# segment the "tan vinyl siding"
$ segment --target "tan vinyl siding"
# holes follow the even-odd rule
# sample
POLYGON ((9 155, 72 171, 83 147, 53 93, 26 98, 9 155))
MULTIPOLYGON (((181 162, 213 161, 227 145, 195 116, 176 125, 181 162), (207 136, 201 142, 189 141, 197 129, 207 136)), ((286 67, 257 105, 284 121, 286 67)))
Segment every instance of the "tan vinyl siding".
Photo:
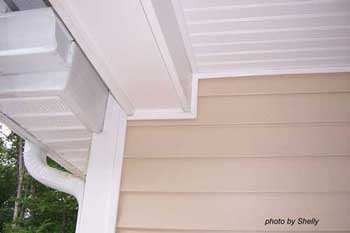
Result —
POLYGON ((129 121, 122 180, 118 225, 120 233, 163 233, 188 232, 219 233, 248 232, 255 233, 267 231, 284 232, 298 231, 304 233, 308 231, 350 232, 350 73, 332 74, 288 75, 200 80, 199 87, 198 120, 129 121), (270 217, 283 218, 316 217, 320 219, 318 226, 300 225, 292 227, 285 225, 264 226, 265 219, 270 217))

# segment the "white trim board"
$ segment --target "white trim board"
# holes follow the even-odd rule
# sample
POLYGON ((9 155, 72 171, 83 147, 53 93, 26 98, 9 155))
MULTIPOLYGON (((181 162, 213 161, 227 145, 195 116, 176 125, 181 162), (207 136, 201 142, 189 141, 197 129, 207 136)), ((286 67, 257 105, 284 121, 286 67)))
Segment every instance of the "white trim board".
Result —
POLYGON ((137 111, 132 115, 128 116, 128 120, 162 120, 183 119, 195 119, 197 116, 198 93, 198 78, 195 76, 193 76, 192 81, 191 102, 191 106, 190 111, 186 112, 184 112, 180 109, 154 109, 146 111, 137 111))
POLYGON ((233 78, 237 77, 254 76, 278 75, 291 74, 306 74, 325 73, 350 72, 350 66, 346 67, 339 67, 317 68, 312 69, 306 68, 292 69, 278 70, 253 70, 249 71, 245 70, 240 71, 238 70, 229 72, 203 73, 197 73, 193 74, 197 79, 201 79, 222 78, 233 78))
POLYGON ((70 1, 60 0, 51 0, 50 2, 59 15, 82 49, 94 66, 101 77, 112 93, 116 98, 118 102, 128 114, 133 114, 134 108, 130 100, 123 91, 117 81, 113 78, 113 74, 112 74, 104 57, 98 49, 96 43, 93 38, 88 32, 87 27, 76 15, 71 5, 70 1))
POLYGON ((188 87, 189 79, 193 78, 190 65, 187 61, 187 55, 183 43, 180 30, 172 6, 169 1, 157 0, 142 0, 141 3, 154 37, 158 45, 159 51, 166 66, 171 81, 181 104, 182 108, 185 112, 190 110, 191 86, 188 87))
POLYGON ((79 218, 76 233, 110 233, 115 232, 117 225, 117 217, 122 169, 127 122, 127 115, 111 95, 109 95, 104 126, 102 133, 92 135, 93 136, 87 173, 83 201, 79 211, 79 218))

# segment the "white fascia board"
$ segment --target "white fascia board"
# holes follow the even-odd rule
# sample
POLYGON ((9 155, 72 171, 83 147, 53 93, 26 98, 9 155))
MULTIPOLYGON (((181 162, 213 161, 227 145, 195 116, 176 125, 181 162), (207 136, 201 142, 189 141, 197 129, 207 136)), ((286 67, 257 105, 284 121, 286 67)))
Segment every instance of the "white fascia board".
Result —
POLYGON ((102 5, 90 0, 83 4, 75 1, 61 0, 51 0, 52 4, 90 60, 97 70, 115 98, 129 116, 137 118, 147 115, 159 119, 173 115, 174 109, 179 110, 182 114, 175 114, 173 118, 177 118, 181 115, 187 116, 193 114, 192 99, 192 71, 190 62, 188 58, 181 33, 171 1, 147 1, 129 0, 115 1, 109 0, 102 5), (171 23, 170 27, 165 23, 171 23))
MULTIPOLYGON (((102 79, 118 102, 127 114, 132 114, 134 110, 134 107, 129 98, 124 92, 114 75, 107 63, 104 56, 91 33, 89 27, 81 17, 76 13, 76 9, 71 1, 61 0, 51 0, 50 2, 65 24, 69 30, 74 36, 75 39, 83 50, 100 75, 102 79)), ((84 9, 84 5, 80 6, 84 9)), ((108 6, 108 3, 103 5, 108 6)), ((89 4, 86 2, 83 4, 89 4)))
POLYGON ((190 111, 191 99, 191 88, 192 70, 187 56, 186 51, 177 20, 174 9, 170 1, 158 0, 141 0, 148 21, 152 29, 153 34, 158 44, 160 52, 168 70, 169 74, 182 105, 183 110, 186 112, 190 111))
POLYGON ((191 89, 192 87, 191 95, 192 95, 191 99, 190 110, 189 112, 185 112, 184 113, 182 109, 160 109, 144 110, 140 110, 136 111, 133 115, 129 116, 128 115, 128 120, 155 120, 157 119, 162 120, 183 119, 193 119, 197 118, 198 92, 198 81, 199 81, 198 77, 194 76, 193 75, 191 89))
POLYGON ((195 78, 200 79, 224 78, 230 78, 250 76, 257 76, 272 75, 295 74, 305 74, 326 73, 349 72, 350 72, 350 66, 344 66, 342 67, 334 67, 314 68, 310 69, 312 68, 285 69, 281 70, 277 69, 262 69, 244 70, 240 70, 224 72, 220 72, 200 73, 200 72, 193 74, 195 78))

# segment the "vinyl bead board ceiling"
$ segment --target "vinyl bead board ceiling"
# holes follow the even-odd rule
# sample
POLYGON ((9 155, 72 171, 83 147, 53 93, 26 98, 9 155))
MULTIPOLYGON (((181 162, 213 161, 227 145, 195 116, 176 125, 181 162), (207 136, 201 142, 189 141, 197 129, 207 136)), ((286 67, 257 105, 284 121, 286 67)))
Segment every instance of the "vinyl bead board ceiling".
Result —
POLYGON ((118 227, 117 233, 162 233, 189 232, 218 233, 249 232, 253 233, 272 232, 301 232, 346 233, 350 231, 350 73, 334 73, 329 74, 283 75, 200 80, 198 118, 193 120, 129 121, 128 126, 121 187, 118 227), (319 225, 274 225, 264 226, 265 218, 319 218, 319 225))
POLYGON ((349 67, 350 59, 350 1, 346 0, 292 0, 288 1, 272 0, 267 1, 261 0, 182 0, 173 2, 178 13, 179 24, 182 28, 184 40, 187 44, 188 52, 192 61, 194 72, 199 73, 212 74, 228 72, 234 74, 247 74, 259 72, 278 71, 282 73, 294 72, 299 69, 324 69, 328 67, 339 68, 349 67))

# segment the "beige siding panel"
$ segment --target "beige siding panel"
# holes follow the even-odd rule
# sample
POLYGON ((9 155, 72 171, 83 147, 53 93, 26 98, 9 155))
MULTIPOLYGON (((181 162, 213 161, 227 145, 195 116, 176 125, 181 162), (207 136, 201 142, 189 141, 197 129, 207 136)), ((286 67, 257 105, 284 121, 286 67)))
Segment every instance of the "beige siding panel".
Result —
POLYGON ((224 192, 350 192, 350 155, 349 157, 319 158, 320 157, 292 158, 239 158, 229 159, 225 158, 215 159, 128 159, 124 160, 124 175, 121 187, 122 191, 151 192, 211 192, 215 193, 224 192))
POLYGON ((350 233, 350 73, 330 74, 288 75, 201 80, 199 86, 198 119, 192 120, 129 121, 122 180, 118 232, 125 233, 261 233, 265 232, 286 233, 299 232, 350 233), (320 222, 317 226, 309 225, 275 225, 263 226, 266 218, 289 218, 318 218, 320 222))
POLYGON ((129 127, 127 134, 126 149, 125 151, 126 157, 199 157, 228 157, 277 156, 321 156, 350 155, 350 124, 331 124, 329 125, 310 125, 306 126, 294 125, 284 125, 264 126, 260 125, 231 127, 227 126, 204 127, 188 126, 164 127, 129 127))
POLYGON ((308 225, 298 225, 293 227, 293 231, 349 231, 350 227, 350 194, 248 194, 183 194, 163 194, 151 193, 147 194, 131 193, 123 193, 120 204, 119 227, 128 228, 162 229, 207 230, 212 231, 216 230, 247 231, 280 231, 291 230, 291 227, 287 225, 280 225, 264 226, 265 219, 270 217, 275 218, 297 218, 301 217, 310 218, 315 217, 320 219, 318 226, 308 225))
POLYGON ((152 121, 144 121, 130 122, 130 126, 153 125, 207 125, 230 124, 265 124, 288 123, 304 123, 327 122, 350 122, 350 93, 324 93, 322 94, 297 94, 275 95, 260 95, 209 97, 204 97, 200 98, 198 106, 198 117, 196 120, 152 121))
POLYGON ((259 76, 251 77, 225 78, 212 80, 213 79, 208 79, 200 80, 199 96, 214 96, 247 95, 276 94, 309 93, 325 93, 346 92, 350 92, 350 73, 328 73, 330 74, 286 75, 267 76, 263 77, 259 76))

